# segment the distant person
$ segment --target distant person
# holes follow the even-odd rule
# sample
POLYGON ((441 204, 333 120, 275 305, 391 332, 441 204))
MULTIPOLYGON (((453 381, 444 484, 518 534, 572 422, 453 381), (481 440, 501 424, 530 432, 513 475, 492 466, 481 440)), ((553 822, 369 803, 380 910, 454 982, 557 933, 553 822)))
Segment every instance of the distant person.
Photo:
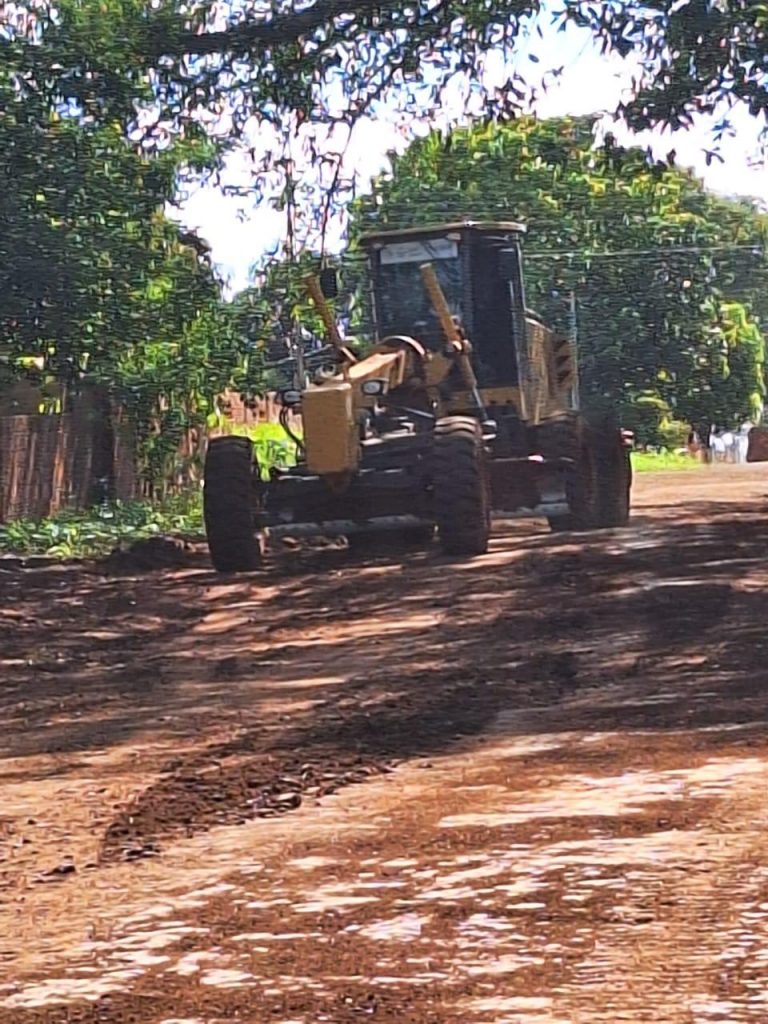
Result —
POLYGON ((711 461, 712 453, 710 443, 712 428, 709 424, 701 423, 693 427, 694 431, 698 438, 699 446, 699 456, 701 460, 707 463, 711 461))
POLYGON ((752 423, 746 422, 741 425, 736 437, 736 445, 737 457, 736 461, 740 464, 746 464, 747 458, 749 447, 749 435, 752 429, 752 423))
POLYGON ((723 460, 727 462, 731 462, 735 461, 736 451, 736 441, 734 433, 729 430, 725 430, 721 436, 723 447, 723 460))
POLYGON ((722 435, 717 432, 714 426, 710 436, 710 441, 709 445, 712 457, 712 461, 724 461, 726 449, 722 435))

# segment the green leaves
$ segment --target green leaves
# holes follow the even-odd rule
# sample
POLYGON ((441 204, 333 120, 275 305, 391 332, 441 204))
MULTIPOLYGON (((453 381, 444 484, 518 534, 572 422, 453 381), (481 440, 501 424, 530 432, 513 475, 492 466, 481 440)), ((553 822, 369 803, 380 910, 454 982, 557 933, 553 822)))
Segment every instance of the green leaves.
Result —
MULTIPOLYGON (((565 17, 591 30, 606 46, 623 55, 634 53, 642 60, 645 71, 642 84, 621 110, 633 128, 640 130, 661 124, 673 128, 688 127, 696 115, 731 108, 736 101, 744 101, 752 116, 765 115, 768 107, 766 4, 752 0, 729 3, 678 3, 674 0, 657 0, 642 4, 632 2, 587 4, 580 0, 564 0, 565 17)), ((726 114, 715 130, 716 142, 725 137, 730 128, 726 114)), ((720 158, 714 150, 708 158, 720 158)))
POLYGON ((50 118, 48 109, 19 94, 0 77, 0 206, 0 329, 9 363, 16 374, 60 382, 75 390, 86 379, 100 383, 132 415, 140 443, 141 468, 151 488, 177 468, 177 446, 184 431, 204 417, 207 404, 230 383, 241 348, 233 317, 221 301, 220 288, 201 241, 164 216, 165 205, 173 199, 182 162, 206 159, 207 149, 192 136, 150 157, 125 139, 120 122, 64 116, 50 118))
POLYGON ((88 512, 65 512, 44 521, 18 520, 0 526, 0 552, 21 555, 43 555, 60 559, 101 557, 108 554, 123 541, 132 541, 162 534, 192 537, 203 536, 202 505, 199 493, 183 495, 155 505, 142 502, 121 503, 88 512))

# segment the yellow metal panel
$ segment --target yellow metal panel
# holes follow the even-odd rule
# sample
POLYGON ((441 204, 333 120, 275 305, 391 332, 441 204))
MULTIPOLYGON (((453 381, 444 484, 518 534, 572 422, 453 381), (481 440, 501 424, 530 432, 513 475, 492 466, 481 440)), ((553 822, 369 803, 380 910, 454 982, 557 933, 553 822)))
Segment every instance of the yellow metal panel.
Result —
POLYGON ((307 466, 311 471, 320 475, 337 474, 354 471, 359 463, 359 438, 354 405, 352 384, 345 382, 332 382, 307 389, 302 395, 302 415, 307 466))
POLYGON ((549 337, 549 331, 537 321, 527 318, 526 325, 530 379, 528 398, 528 413, 530 420, 533 424, 538 424, 545 414, 548 396, 547 379, 546 350, 549 337))
POLYGON ((367 380, 380 377, 387 378, 390 387, 397 387, 402 381, 403 370, 405 365, 405 354, 402 350, 393 352, 375 352, 349 368, 348 375, 350 381, 354 383, 361 383, 367 380))
POLYGON ((566 392, 573 386, 575 379, 576 360, 574 346, 568 338, 557 337, 555 341, 553 353, 555 365, 555 387, 558 392, 566 392), (557 362, 562 360, 559 367, 557 362))
POLYGON ((360 408, 371 408, 376 402, 377 398, 365 396, 362 391, 362 384, 370 379, 383 378, 387 380, 387 389, 392 390, 403 383, 407 362, 407 354, 403 349, 394 351, 374 351, 362 360, 346 368, 343 374, 336 375, 327 382, 319 386, 325 388, 333 384, 347 382, 354 387, 353 403, 360 408))
POLYGON ((558 384, 558 374, 556 356, 562 346, 566 347, 568 352, 572 351, 567 339, 562 338, 540 323, 529 318, 526 324, 530 371, 530 381, 527 389, 528 411, 530 422, 537 424, 547 417, 567 409, 567 391, 573 379, 568 380, 564 377, 558 384))

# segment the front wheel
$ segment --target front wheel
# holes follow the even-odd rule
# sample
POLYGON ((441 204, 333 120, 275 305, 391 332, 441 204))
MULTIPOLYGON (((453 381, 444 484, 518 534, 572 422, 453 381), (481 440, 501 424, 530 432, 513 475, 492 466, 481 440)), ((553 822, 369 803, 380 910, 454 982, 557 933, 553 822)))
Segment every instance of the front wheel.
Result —
POLYGON ((211 559, 215 569, 222 573, 248 572, 259 568, 262 560, 261 549, 254 529, 253 518, 254 482, 256 469, 251 441, 246 437, 227 436, 212 439, 209 443, 205 461, 203 502, 205 527, 211 559))
POLYGON ((451 555, 477 556, 488 550, 491 520, 490 491, 485 446, 479 422, 469 417, 451 416, 438 420, 434 428, 433 467, 433 490, 434 512, 440 543, 444 552, 451 555))

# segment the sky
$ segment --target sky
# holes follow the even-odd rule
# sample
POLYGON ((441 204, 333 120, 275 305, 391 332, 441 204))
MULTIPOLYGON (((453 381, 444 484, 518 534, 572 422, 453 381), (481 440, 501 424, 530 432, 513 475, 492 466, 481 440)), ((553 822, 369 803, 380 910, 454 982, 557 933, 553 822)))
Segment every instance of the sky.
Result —
MULTIPOLYGON (((539 97, 532 111, 540 117, 604 113, 618 142, 652 147, 660 156, 675 148, 678 165, 691 167, 711 190, 725 194, 752 196, 768 204, 768 166, 755 164, 760 124, 743 109, 736 109, 730 116, 736 134, 720 143, 721 162, 715 160, 707 167, 704 150, 712 147, 712 130, 716 118, 702 119, 687 132, 652 132, 633 135, 623 125, 612 122, 612 114, 630 83, 635 64, 631 61, 601 54, 590 32, 571 25, 565 33, 551 29, 548 17, 540 21, 544 37, 521 41, 518 58, 530 80, 543 72, 536 70, 563 66, 565 70, 555 86, 539 97), (530 51, 539 56, 539 63, 529 62, 530 51)), ((215 186, 204 186, 189 196, 174 215, 199 233, 211 246, 212 257, 231 295, 252 282, 252 268, 276 249, 285 234, 286 218, 265 204, 228 196, 215 186)), ((376 120, 358 123, 344 162, 356 172, 360 189, 387 166, 387 153, 407 143, 392 117, 384 110, 376 120)), ((227 184, 248 185, 253 171, 245 150, 231 154, 224 177, 227 184)), ((495 70, 492 60, 486 74, 502 73, 501 60, 495 70)))

